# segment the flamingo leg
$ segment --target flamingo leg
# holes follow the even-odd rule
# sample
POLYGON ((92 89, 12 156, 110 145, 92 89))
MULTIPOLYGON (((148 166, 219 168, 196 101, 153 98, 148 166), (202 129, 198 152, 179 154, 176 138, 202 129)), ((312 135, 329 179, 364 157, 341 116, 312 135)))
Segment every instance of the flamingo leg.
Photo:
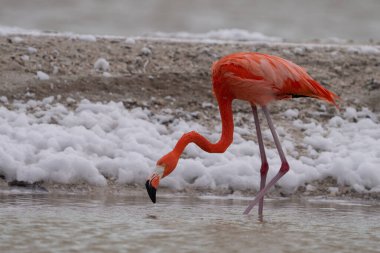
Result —
MULTIPOLYGON (((261 160, 261 167, 260 172, 261 176, 260 187, 260 192, 265 186, 267 174, 269 168, 265 152, 260 125, 259 119, 258 116, 257 108, 256 106, 252 104, 251 106, 254 118, 255 125, 256 129, 258 143, 260 152, 261 160)), ((259 202, 258 215, 261 217, 263 213, 264 197, 262 197, 259 202)))
POLYGON ((282 163, 279 171, 277 175, 271 179, 271 180, 256 196, 254 200, 250 202, 250 203, 244 212, 244 214, 249 214, 249 213, 252 209, 260 200, 272 186, 274 186, 277 181, 288 172, 289 168, 289 166, 284 154, 272 121, 270 117, 269 113, 266 107, 264 105, 262 108, 267 121, 275 143, 277 149, 282 163))

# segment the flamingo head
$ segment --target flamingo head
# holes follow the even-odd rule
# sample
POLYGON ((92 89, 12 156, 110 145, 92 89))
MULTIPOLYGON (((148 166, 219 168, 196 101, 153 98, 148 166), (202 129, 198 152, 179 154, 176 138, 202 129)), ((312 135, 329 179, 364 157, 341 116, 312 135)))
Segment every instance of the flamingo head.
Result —
POLYGON ((145 184, 148 194, 153 203, 156 203, 156 192, 159 185, 160 180, 162 177, 164 169, 162 166, 158 165, 157 165, 155 170, 148 179, 145 184))
POLYGON ((175 168, 177 164, 178 160, 178 155, 177 155, 173 152, 170 153, 162 157, 157 163, 155 171, 154 171, 148 179, 145 184, 148 194, 153 203, 156 203, 156 192, 158 188, 161 179, 171 173, 175 168))

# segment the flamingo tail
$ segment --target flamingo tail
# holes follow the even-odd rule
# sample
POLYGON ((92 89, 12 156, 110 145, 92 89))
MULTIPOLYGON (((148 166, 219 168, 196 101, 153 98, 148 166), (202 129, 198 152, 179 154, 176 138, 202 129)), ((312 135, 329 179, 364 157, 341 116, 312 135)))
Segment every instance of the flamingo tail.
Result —
POLYGON ((309 92, 306 94, 301 94, 303 95, 316 98, 322 100, 323 100, 334 105, 335 106, 339 109, 339 107, 337 104, 337 100, 341 100, 339 99, 341 98, 334 93, 325 88, 319 83, 316 81, 312 79, 308 79, 310 80, 307 80, 309 88, 310 88, 310 94, 309 92))

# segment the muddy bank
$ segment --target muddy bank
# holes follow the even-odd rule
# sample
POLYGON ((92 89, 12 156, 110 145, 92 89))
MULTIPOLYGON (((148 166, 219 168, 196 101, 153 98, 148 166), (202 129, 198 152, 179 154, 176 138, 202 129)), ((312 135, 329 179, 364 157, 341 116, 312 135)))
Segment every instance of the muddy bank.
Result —
POLYGON ((277 55, 290 60, 306 68, 313 77, 342 98, 342 108, 347 104, 368 106, 374 110, 380 110, 380 102, 378 98, 380 91, 380 46, 365 47, 344 45, 301 44, 245 42, 229 43, 213 43, 181 42, 150 39, 98 39, 91 41, 77 38, 44 36, 11 36, 0 37, 0 93, 10 99, 24 99, 32 96, 38 99, 53 95, 60 95, 64 101, 68 96, 75 99, 86 98, 95 101, 116 100, 131 104, 160 108, 164 107, 183 108, 189 110, 200 109, 203 102, 215 103, 212 96, 209 70, 212 62, 224 55, 238 51, 254 51, 277 55), (102 57, 110 63, 106 72, 93 68, 96 60, 102 57), (49 80, 38 80, 36 76, 37 71, 43 71, 49 75, 49 80))

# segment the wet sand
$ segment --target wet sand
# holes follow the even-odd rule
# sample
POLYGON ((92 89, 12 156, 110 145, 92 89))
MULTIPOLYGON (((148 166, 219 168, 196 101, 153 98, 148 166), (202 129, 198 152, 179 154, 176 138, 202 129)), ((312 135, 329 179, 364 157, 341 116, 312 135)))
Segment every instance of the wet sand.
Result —
POLYGON ((285 199, 270 199, 266 201, 263 221, 258 220, 255 208, 251 215, 241 215, 250 198, 205 196, 191 197, 170 194, 160 195, 160 202, 154 206, 147 197, 138 192, 131 192, 125 195, 99 195, 39 194, 14 190, 0 193, 0 231, 0 252, 201 252, 356 252, 378 252, 380 237, 378 218, 380 211, 380 203, 365 201, 348 201, 320 198, 305 198, 297 200, 285 199))

